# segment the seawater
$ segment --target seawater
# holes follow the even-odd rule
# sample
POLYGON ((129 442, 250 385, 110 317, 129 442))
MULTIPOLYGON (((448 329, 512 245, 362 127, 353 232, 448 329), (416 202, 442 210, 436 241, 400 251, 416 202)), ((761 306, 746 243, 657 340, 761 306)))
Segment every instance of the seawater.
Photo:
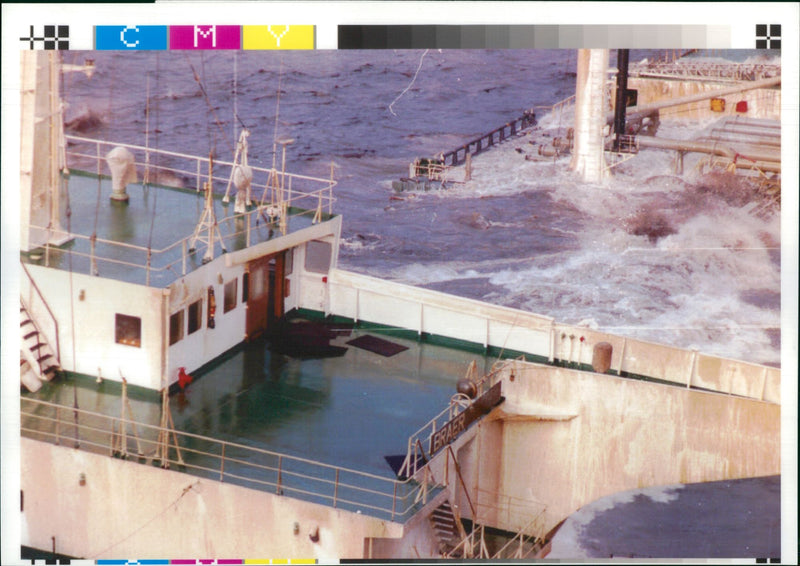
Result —
MULTIPOLYGON (((748 199, 735 199, 692 171, 690 157, 683 177, 673 175, 671 153, 648 150, 616 168, 614 176, 602 185, 584 185, 568 169, 568 160, 537 160, 536 145, 565 132, 572 119, 568 112, 551 112, 547 107, 575 93, 576 52, 572 50, 467 50, 387 51, 90 53, 65 52, 65 63, 80 63, 87 55, 95 59, 96 74, 90 79, 73 72, 62 77, 69 131, 101 139, 145 145, 162 149, 232 160, 237 132, 245 125, 251 132, 249 162, 256 166, 271 167, 275 139, 293 138, 287 150, 287 168, 297 173, 328 177, 332 162, 337 180, 335 212, 345 215, 340 267, 548 315, 560 321, 590 326, 614 333, 759 363, 780 365, 780 215, 757 215, 748 199), (406 176, 412 159, 447 151, 536 107, 539 129, 474 159, 473 180, 442 191, 394 194, 390 181, 406 176)), ((661 125, 667 136, 690 138, 711 123, 690 122, 661 125)), ((631 61, 653 55, 633 51, 631 61)))

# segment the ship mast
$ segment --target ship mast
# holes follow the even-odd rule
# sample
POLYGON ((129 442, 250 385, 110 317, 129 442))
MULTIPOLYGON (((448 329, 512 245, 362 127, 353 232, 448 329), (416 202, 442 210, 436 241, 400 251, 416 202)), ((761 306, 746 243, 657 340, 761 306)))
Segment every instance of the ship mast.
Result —
POLYGON ((604 154, 604 130, 606 123, 604 104, 605 100, 605 83, 609 53, 607 49, 579 49, 578 56, 575 120, 575 138, 573 156, 569 167, 578 173, 585 183, 601 183, 608 175, 604 154))
POLYGON ((47 245, 62 245, 72 238, 62 227, 60 221, 60 198, 62 175, 67 172, 64 154, 63 109, 60 96, 59 81, 59 72, 79 70, 91 77, 94 67, 90 59, 83 65, 60 65, 60 54, 53 50, 21 51, 22 83, 20 148, 21 251, 26 252, 47 245))
POLYGON ((207 244, 207 249, 202 261, 206 263, 210 261, 214 258, 214 251, 215 243, 218 237, 223 252, 227 252, 225 244, 220 232, 214 208, 213 191, 212 153, 209 153, 208 166, 208 181, 204 183, 205 197, 205 205, 199 221, 191 238, 189 244, 189 251, 195 251, 197 242, 199 241, 207 244))

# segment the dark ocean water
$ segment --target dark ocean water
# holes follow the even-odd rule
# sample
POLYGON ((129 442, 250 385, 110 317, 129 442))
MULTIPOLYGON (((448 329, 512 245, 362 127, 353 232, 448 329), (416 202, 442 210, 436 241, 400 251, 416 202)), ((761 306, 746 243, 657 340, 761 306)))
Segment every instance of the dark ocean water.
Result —
MULTIPOLYGON (((412 51, 243 53, 92 53, 97 69, 91 80, 78 73, 65 75, 63 91, 72 133, 109 140, 145 145, 146 107, 150 113, 149 146, 231 160, 239 127, 251 129, 249 164, 271 167, 274 137, 295 139, 287 152, 288 170, 326 178, 334 161, 337 181, 335 212, 345 215, 340 267, 554 316, 559 321, 586 324, 611 332, 761 363, 780 364, 780 218, 756 216, 752 207, 708 189, 706 180, 672 176, 671 156, 663 152, 643 153, 627 164, 604 186, 583 185, 567 169, 567 162, 526 161, 523 155, 536 152, 526 140, 476 157, 474 181, 443 191, 395 196, 390 181, 408 175, 409 161, 453 148, 535 107, 548 107, 575 93, 576 52, 567 50, 513 51, 412 51), (647 237, 647 228, 660 223, 667 227, 657 239, 647 237)), ((562 135, 571 118, 539 108, 540 128, 532 136, 562 135)), ((708 124, 665 125, 672 135, 687 137, 708 124)), ((86 54, 71 51, 65 62, 81 62, 86 54)), ((633 52, 632 62, 653 54, 633 52)))
POLYGON ((693 484, 655 487, 618 493, 588 504, 568 518, 553 539, 552 551, 547 558, 560 559, 710 559, 781 558, 781 475, 693 484))

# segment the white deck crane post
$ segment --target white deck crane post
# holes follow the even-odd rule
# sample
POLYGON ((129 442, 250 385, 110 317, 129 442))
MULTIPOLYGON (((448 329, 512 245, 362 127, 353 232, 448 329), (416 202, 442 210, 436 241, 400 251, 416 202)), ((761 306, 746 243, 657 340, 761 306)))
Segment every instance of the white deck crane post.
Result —
POLYGON ((574 136, 574 148, 570 168, 578 173, 584 182, 593 183, 601 183, 608 175, 604 154, 604 129, 606 125, 605 100, 605 85, 609 54, 608 49, 579 49, 578 54, 574 136))

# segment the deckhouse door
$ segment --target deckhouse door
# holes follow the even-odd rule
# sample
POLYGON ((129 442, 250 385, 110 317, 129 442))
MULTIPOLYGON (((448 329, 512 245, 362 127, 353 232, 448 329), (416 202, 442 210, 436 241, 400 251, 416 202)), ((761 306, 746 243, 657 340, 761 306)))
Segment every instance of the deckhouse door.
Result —
POLYGON ((246 332, 249 340, 256 338, 272 327, 277 319, 283 315, 284 252, 259 258, 248 263, 247 290, 247 311, 246 332))

